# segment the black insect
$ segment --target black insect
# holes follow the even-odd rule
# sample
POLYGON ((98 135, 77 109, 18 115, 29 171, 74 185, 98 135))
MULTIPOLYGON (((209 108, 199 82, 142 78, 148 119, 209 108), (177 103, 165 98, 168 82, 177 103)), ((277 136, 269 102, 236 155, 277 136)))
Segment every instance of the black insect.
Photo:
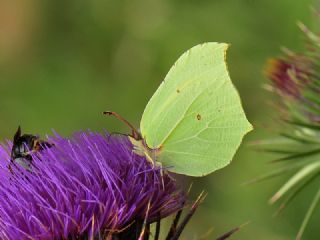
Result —
POLYGON ((16 163, 27 169, 30 169, 32 162, 32 155, 30 154, 46 149, 50 148, 54 145, 50 143, 40 139, 37 135, 27 134, 21 135, 21 130, 20 125, 14 136, 12 149, 11 154, 11 162, 9 167, 10 171, 12 171, 11 166, 11 164, 16 163))

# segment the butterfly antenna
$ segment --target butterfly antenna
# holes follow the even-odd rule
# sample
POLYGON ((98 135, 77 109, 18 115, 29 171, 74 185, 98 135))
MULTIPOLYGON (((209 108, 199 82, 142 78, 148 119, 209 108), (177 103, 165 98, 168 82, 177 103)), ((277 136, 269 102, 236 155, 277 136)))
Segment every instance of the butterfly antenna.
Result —
POLYGON ((132 137, 137 140, 141 140, 142 139, 141 134, 137 131, 133 125, 120 115, 118 113, 111 111, 104 111, 103 114, 106 115, 113 116, 117 118, 119 120, 127 125, 132 131, 132 137))

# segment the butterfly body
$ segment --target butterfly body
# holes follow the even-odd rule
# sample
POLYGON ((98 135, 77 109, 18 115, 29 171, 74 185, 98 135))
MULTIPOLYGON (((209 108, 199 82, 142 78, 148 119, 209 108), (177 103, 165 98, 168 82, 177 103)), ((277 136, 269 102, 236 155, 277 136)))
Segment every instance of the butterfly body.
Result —
POLYGON ((153 165, 161 166, 161 163, 157 161, 157 157, 160 153, 161 149, 150 149, 146 144, 143 139, 137 139, 131 136, 129 136, 129 139, 133 146, 133 152, 138 155, 140 156, 144 156, 147 160, 149 162, 153 165))

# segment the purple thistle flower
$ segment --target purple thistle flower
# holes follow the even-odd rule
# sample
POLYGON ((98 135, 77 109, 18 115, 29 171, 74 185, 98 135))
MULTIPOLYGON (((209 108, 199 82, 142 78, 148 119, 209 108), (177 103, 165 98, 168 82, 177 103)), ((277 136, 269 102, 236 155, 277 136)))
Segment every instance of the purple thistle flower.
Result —
POLYGON ((289 96, 294 98, 299 99, 302 93, 312 81, 314 65, 311 58, 305 55, 301 54, 296 54, 290 51, 291 50, 286 50, 286 56, 282 58, 276 58, 270 59, 267 63, 266 69, 265 71, 266 75, 271 81, 274 90, 279 94, 283 96, 289 96))
POLYGON ((300 94, 299 82, 296 81, 300 79, 303 71, 298 67, 296 66, 295 62, 290 61, 286 59, 270 59, 267 64, 266 74, 269 79, 271 79, 274 88, 278 93, 296 98, 299 98, 300 94))
MULTIPOLYGON (((320 135, 320 102, 319 98, 320 88, 320 71, 319 67, 320 51, 320 35, 311 31, 303 24, 299 22, 299 26, 304 33, 307 41, 305 49, 297 54, 289 50, 285 50, 285 54, 282 58, 274 59, 268 62, 266 72, 267 77, 271 80, 272 90, 280 96, 280 110, 286 115, 282 115, 282 123, 279 127, 279 132, 280 138, 270 141, 265 142, 265 150, 271 152, 279 154, 278 158, 274 159, 274 162, 283 162, 287 164, 254 180, 254 182, 292 172, 293 174, 273 196, 270 200, 270 204, 283 200, 277 213, 282 211, 309 185, 313 182, 320 173, 319 150, 320 143, 319 139, 320 135)), ((317 190, 307 210, 296 238, 300 240, 317 206, 320 202, 320 190, 317 190)))
POLYGON ((170 178, 167 174, 163 174, 161 169, 153 167, 146 159, 133 153, 131 144, 126 137, 105 135, 89 132, 76 134, 68 140, 57 135, 48 140, 55 145, 54 147, 33 154, 32 170, 28 171, 16 164, 13 167, 13 175, 8 169, 12 142, 0 147, 0 239, 6 240, 27 239, 33 240, 54 239, 139 239, 143 231, 148 231, 147 226, 182 209, 186 199, 185 194, 178 189, 174 180, 170 178))
POLYGON ((314 59, 310 53, 302 53, 298 54, 294 53, 287 49, 285 52, 286 53, 285 57, 280 58, 270 59, 267 63, 265 74, 271 81, 272 90, 281 97, 282 108, 287 114, 284 115, 286 119, 289 114, 289 119, 297 117, 307 119, 307 121, 315 122, 319 122, 320 116, 318 113, 320 111, 320 107, 319 103, 316 99, 320 91, 318 84, 319 79, 319 75, 317 67, 317 59, 314 59))

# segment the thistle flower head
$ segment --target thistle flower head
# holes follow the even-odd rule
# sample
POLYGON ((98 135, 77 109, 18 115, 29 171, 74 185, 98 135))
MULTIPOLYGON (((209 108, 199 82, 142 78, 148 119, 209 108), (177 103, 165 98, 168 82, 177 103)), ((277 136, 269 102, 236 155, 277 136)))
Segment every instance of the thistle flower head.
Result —
MULTIPOLYGON (((267 141, 266 150, 282 155, 273 161, 288 163, 272 172, 261 176, 258 180, 264 179, 284 174, 284 173, 293 172, 293 174, 274 195, 270 200, 272 204, 284 198, 279 210, 282 210, 308 185, 320 174, 320 163, 319 159, 320 149, 320 100, 319 96, 320 90, 320 71, 319 67, 320 45, 320 37, 312 32, 300 22, 300 27, 305 34, 307 41, 307 45, 304 51, 297 54, 287 50, 282 58, 270 60, 267 65, 266 74, 270 80, 272 88, 280 97, 280 105, 286 114, 280 132, 280 138, 269 141, 267 141)), ((320 201, 320 190, 318 190, 310 204, 296 239, 300 239, 315 208, 320 201)))
MULTIPOLYGON (((318 122, 320 119, 320 105, 316 98, 320 91, 318 83, 320 75, 317 64, 317 55, 312 52, 308 48, 305 52, 299 53, 294 53, 286 48, 285 52, 285 56, 280 58, 275 58, 268 61, 265 72, 266 76, 271 80, 271 89, 280 96, 281 106, 282 110, 288 113, 290 120, 297 118, 307 120, 305 121, 318 122)), ((319 49, 315 50, 319 52, 319 49)))
POLYGON ((295 55, 296 56, 292 56, 285 58, 275 58, 271 59, 267 62, 266 73, 267 76, 272 82, 273 89, 278 93, 285 96, 289 96, 295 98, 299 98, 301 94, 301 89, 308 81, 308 71, 309 66, 305 63, 305 59, 303 57, 295 55))
POLYGON ((77 133, 68 140, 57 135, 48 140, 54 144, 52 148, 33 154, 32 170, 28 171, 16 165, 13 166, 13 174, 8 171, 11 144, 9 143, 0 147, 0 239, 6 240, 27 239, 107 239, 130 239, 136 239, 137 227, 141 232, 143 223, 149 224, 167 216, 181 209, 186 196, 178 190, 175 182, 160 169, 154 167, 144 158, 133 153, 131 144, 126 137, 113 136, 89 132, 77 133))

